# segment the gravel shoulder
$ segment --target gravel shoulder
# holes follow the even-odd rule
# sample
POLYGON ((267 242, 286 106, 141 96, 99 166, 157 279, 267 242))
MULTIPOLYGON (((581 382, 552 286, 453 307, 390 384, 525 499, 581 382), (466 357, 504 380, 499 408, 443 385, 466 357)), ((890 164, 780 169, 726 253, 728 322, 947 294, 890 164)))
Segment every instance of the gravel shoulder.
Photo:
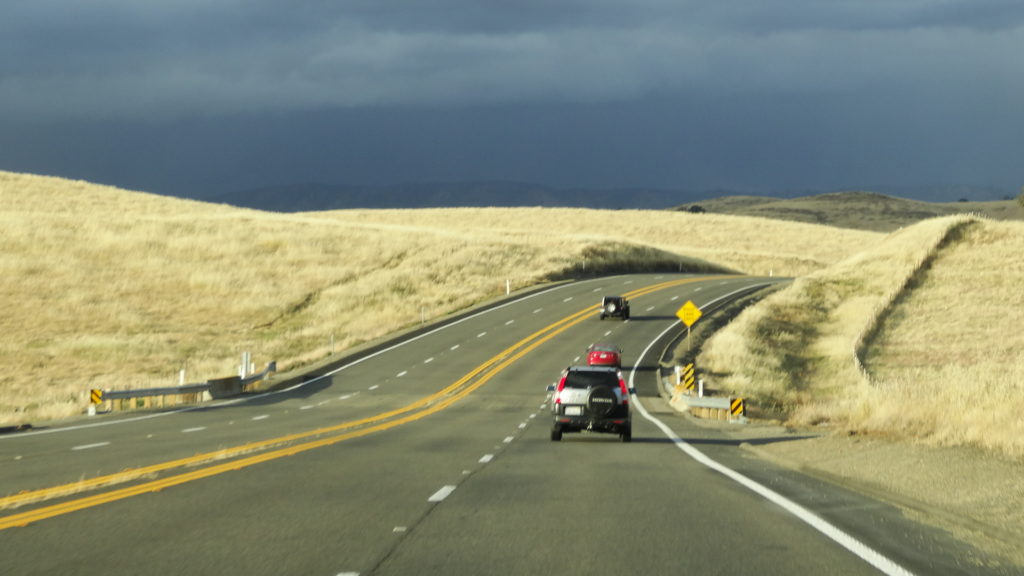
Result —
POLYGON ((756 422, 735 431, 726 431, 738 440, 753 440, 759 437, 792 435, 794 440, 764 444, 743 443, 742 447, 752 453, 786 467, 834 483, 897 506, 909 517, 921 523, 944 529, 955 537, 1003 560, 1009 564, 1024 569, 1024 476, 1024 463, 1010 461, 967 448, 932 447, 884 438, 834 435, 817 430, 798 430, 756 422))

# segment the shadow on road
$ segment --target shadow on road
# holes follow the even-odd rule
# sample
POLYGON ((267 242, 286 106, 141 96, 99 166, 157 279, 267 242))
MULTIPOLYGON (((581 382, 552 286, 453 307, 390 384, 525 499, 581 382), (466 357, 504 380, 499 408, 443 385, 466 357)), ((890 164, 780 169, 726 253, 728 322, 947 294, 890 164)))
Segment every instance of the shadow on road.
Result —
MULTIPOLYGON (((685 443, 696 446, 704 445, 711 446, 719 446, 738 447, 744 444, 755 446, 817 438, 821 436, 815 435, 794 435, 791 436, 736 440, 726 439, 682 439, 685 443)), ((635 436, 632 439, 633 443, 654 444, 674 444, 673 440, 665 437, 657 438, 642 438, 635 436)))

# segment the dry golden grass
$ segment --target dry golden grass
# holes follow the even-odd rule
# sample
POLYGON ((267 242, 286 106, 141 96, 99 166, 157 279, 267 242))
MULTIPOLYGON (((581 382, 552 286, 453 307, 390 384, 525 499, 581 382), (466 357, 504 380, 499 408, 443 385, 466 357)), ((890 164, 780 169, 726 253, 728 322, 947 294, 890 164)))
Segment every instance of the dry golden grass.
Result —
POLYGON ((972 445, 1014 457, 1024 456, 1024 432, 1019 415, 1024 408, 1021 322, 1024 311, 1020 287, 1024 274, 1019 255, 1024 247, 1024 224, 997 223, 963 215, 925 221, 890 235, 876 247, 795 282, 793 286, 745 312, 731 325, 711 338, 698 362, 717 375, 720 386, 782 411, 792 424, 828 424, 841 430, 884 434, 947 446, 972 445))
POLYGON ((168 198, 61 179, 0 172, 0 298, 5 306, 0 324, 4 374, 0 379, 0 423, 38 422, 82 412, 89 388, 115 389, 174 385, 183 366, 190 382, 231 375, 242 351, 251 351, 257 363, 277 359, 281 371, 324 358, 333 348, 335 352, 503 294, 507 278, 515 290, 558 277, 647 266, 711 270, 716 265, 755 274, 804 275, 877 244, 880 234, 739 217, 644 211, 608 211, 538 208, 362 211, 298 214, 275 214, 168 198))
POLYGON ((980 221, 963 228, 956 239, 940 253, 882 324, 866 355, 865 363, 878 393, 861 399, 862 427, 868 430, 895 431, 939 445, 972 445, 1024 458, 1024 333, 1024 291, 1021 287, 1024 280, 1024 224, 980 221))

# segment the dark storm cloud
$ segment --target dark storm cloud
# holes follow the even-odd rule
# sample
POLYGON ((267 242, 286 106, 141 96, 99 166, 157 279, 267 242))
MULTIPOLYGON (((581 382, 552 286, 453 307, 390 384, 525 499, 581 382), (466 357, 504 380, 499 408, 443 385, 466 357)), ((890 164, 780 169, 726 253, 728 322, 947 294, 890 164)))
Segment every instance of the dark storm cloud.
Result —
POLYGON ((18 2, 3 9, 0 99, 6 114, 81 117, 155 116, 366 105, 455 105, 547 101, 615 101, 690 90, 822 90, 916 82, 947 85, 984 78, 998 89, 1018 89, 1022 69, 1014 46, 1024 39, 1020 25, 1023 9, 1007 2, 746 0, 713 2, 671 2, 531 1, 496 3, 463 0, 323 2, 176 1, 172 2, 100 1, 52 1, 18 2))
POLYGON ((726 185, 813 186, 863 182, 982 178, 1008 183, 1018 176, 1016 137, 1024 127, 1020 106, 1024 91, 1024 4, 1016 0, 516 0, 501 2, 473 0, 149 0, 7 0, 0 13, 0 169, 76 166, 75 174, 152 189, 173 186, 174 174, 188 173, 197 186, 226 187, 317 178, 353 181, 486 178, 533 179, 556 184, 649 184, 680 187, 726 185), (236 173, 248 170, 245 183, 203 163, 215 141, 236 173), (135 160, 109 178, 112 156, 135 160), (281 141, 305 140, 302 159, 281 141), (342 161, 321 147, 346 151, 342 161))

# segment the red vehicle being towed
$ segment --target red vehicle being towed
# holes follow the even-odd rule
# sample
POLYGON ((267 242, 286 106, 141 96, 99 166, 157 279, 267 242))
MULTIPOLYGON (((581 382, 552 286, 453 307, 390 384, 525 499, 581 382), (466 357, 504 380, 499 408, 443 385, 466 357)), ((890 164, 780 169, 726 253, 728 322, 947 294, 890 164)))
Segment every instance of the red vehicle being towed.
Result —
POLYGON ((589 347, 587 353, 587 364, 593 366, 613 366, 617 368, 621 368, 621 350, 616 346, 612 344, 594 344, 589 347))

